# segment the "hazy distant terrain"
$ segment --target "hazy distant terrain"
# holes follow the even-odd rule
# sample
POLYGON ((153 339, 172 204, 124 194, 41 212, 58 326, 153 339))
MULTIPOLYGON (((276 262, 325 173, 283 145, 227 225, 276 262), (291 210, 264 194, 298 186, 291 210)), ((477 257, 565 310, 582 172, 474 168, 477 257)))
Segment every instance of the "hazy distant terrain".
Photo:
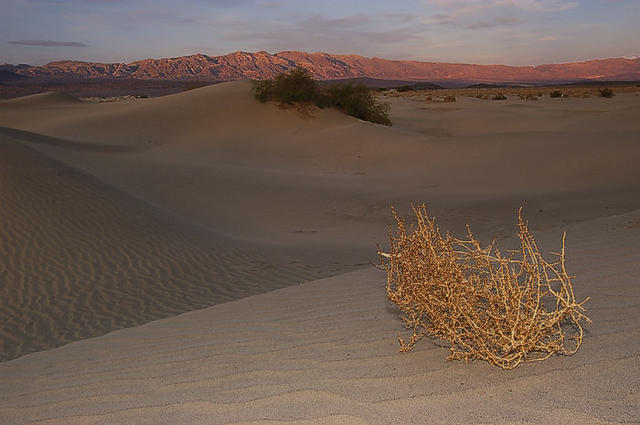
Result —
POLYGON ((586 80, 640 80, 640 59, 615 58, 582 62, 533 66, 481 65, 470 64, 427 62, 362 57, 357 55, 336 55, 325 53, 311 53, 295 51, 285 51, 273 54, 263 51, 255 53, 237 52, 221 56, 209 56, 201 54, 171 58, 146 59, 128 63, 98 63, 75 61, 55 61, 42 66, 14 65, 1 65, 0 69, 19 75, 32 77, 170 79, 174 80, 191 79, 224 81, 250 78, 255 79, 270 78, 293 67, 297 64, 311 70, 317 79, 338 79, 358 77, 366 77, 378 79, 426 81, 437 82, 476 82, 493 83, 522 82, 537 83, 570 82, 586 80))

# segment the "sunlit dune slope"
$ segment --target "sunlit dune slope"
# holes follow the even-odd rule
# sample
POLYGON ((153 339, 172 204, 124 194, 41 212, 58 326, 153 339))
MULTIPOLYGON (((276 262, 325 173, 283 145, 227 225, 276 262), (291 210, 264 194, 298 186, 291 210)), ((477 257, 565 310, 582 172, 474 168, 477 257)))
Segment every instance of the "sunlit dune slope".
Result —
POLYGON ((532 103, 513 98, 504 102, 462 98, 451 104, 432 104, 419 99, 391 98, 394 127, 389 128, 357 120, 332 109, 305 111, 259 103, 253 98, 249 81, 238 81, 211 86, 164 97, 99 104, 79 103, 15 108, 15 100, 0 103, 0 125, 13 128, 0 130, 113 186, 200 224, 239 238, 291 246, 301 243, 333 249, 351 244, 363 249, 384 238, 390 203, 405 206, 414 201, 428 201, 444 219, 460 224, 482 215, 490 218, 477 224, 492 230, 520 205, 551 212, 535 219, 541 225, 555 225, 561 211, 576 219, 598 216, 607 208, 629 211, 628 191, 637 191, 640 148, 637 143, 639 103, 636 95, 621 95, 613 99, 544 99, 532 103), (579 208, 584 193, 603 198, 601 210, 579 208))

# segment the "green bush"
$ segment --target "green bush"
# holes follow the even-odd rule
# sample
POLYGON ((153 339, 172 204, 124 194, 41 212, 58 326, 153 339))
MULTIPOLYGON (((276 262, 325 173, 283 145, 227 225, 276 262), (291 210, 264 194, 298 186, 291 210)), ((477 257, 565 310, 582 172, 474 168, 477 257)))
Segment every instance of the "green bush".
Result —
POLYGON ((262 102, 269 100, 274 100, 284 104, 302 103, 309 102, 316 102, 320 96, 320 91, 317 83, 313 78, 311 72, 304 68, 297 66, 288 72, 280 74, 273 80, 258 81, 254 82, 254 89, 256 98, 262 102))
POLYGON ((379 102, 374 94, 368 87, 363 84, 335 84, 328 88, 325 95, 329 105, 337 108, 354 117, 371 122, 391 126, 391 121, 388 114, 390 107, 389 103, 379 102))
POLYGON ((399 92, 406 92, 414 90, 414 89, 412 86, 408 85, 404 85, 396 87, 396 91, 399 92))
POLYGON ((550 95, 551 98, 560 98, 564 95, 563 94, 562 92, 558 90, 555 90, 551 92, 550 95))
POLYGON ((334 84, 323 90, 319 86, 309 71, 301 67, 297 67, 286 73, 281 74, 272 80, 253 81, 254 96, 261 102, 276 101, 282 104, 307 103, 312 103, 322 108, 327 107, 334 107, 341 110, 347 114, 360 119, 389 126, 391 122, 389 115, 389 104, 378 101, 373 91, 363 84, 334 84))
POLYGON ((609 87, 605 87, 600 89, 599 90, 601 96, 607 98, 611 98, 615 96, 615 95, 614 91, 610 88, 609 87))
POLYGON ((261 102, 264 103, 271 99, 275 96, 273 87, 274 85, 272 80, 253 80, 253 87, 255 98, 261 102))

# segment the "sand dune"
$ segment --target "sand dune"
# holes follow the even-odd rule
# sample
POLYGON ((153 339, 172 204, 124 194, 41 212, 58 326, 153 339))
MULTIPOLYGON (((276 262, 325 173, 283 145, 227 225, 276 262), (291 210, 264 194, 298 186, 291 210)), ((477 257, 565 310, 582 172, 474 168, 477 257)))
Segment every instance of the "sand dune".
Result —
POLYGON ((613 99, 543 99, 535 103, 513 99, 502 102, 465 98, 450 104, 433 104, 419 99, 391 98, 394 127, 388 128, 356 120, 331 109, 301 112, 254 101, 248 82, 231 82, 159 98, 106 103, 79 102, 53 93, 0 102, 0 276, 0 360, 20 358, 0 364, 0 423, 255 423, 424 423, 499 422, 602 423, 638 420, 638 292, 635 284, 639 261, 640 162, 640 97, 623 93, 613 99), (544 249, 557 249, 561 228, 569 230, 568 251, 579 297, 591 296, 592 327, 582 349, 572 358, 557 357, 507 373, 483 364, 444 364, 445 352, 427 340, 410 354, 399 354, 395 339, 401 323, 385 299, 383 273, 369 269, 262 294, 268 291, 360 268, 375 260, 375 245, 385 242, 391 203, 405 213, 412 201, 426 201, 444 228, 459 233, 468 222, 482 241, 494 237, 511 244, 515 212, 521 204, 544 249), (146 324, 41 352, 35 352, 142 323, 146 324))
MULTIPOLYGON (((97 423, 354 423, 571 423, 580 424, 636 422, 640 414, 638 392, 640 362, 638 318, 640 295, 635 284, 640 268, 640 212, 568 226, 569 269, 576 274, 576 296, 592 295, 588 311, 594 322, 580 351, 572 357, 556 357, 507 372, 485 364, 445 363, 446 350, 425 339, 411 353, 399 353, 396 338, 401 323, 384 298, 384 272, 369 269, 243 299, 69 345, 47 352, 34 354, 0 365, 2 377, 0 413, 12 423, 82 424, 97 423)), ((554 231, 537 235, 544 247, 557 247, 559 234, 554 231)))
POLYGON ((90 104, 40 111, 36 121, 31 114, 10 107, 13 101, 0 103, 0 125, 58 138, 69 144, 100 147, 60 149, 65 143, 38 144, 37 149, 86 172, 134 196, 163 207, 207 227, 252 241, 291 245, 321 242, 329 247, 342 246, 346 241, 368 247, 385 236, 389 202, 404 206, 415 200, 428 200, 439 216, 463 215, 447 225, 455 227, 467 220, 488 230, 499 228, 520 204, 548 212, 532 220, 540 226, 558 225, 555 217, 569 215, 569 221, 640 208, 640 202, 627 206, 639 175, 635 165, 640 159, 640 149, 637 144, 639 103, 637 95, 621 95, 614 99, 544 99, 536 103, 517 100, 498 102, 461 98, 454 104, 438 105, 393 98, 394 127, 390 129, 353 119, 332 110, 317 111, 314 119, 302 119, 295 110, 282 110, 272 105, 263 105, 252 99, 248 82, 232 82, 159 98, 103 104, 90 104), (486 205, 488 200, 505 206, 491 223, 473 222, 474 217, 491 217, 495 214, 467 214, 478 200, 486 205), (588 192, 590 198, 603 196, 602 209, 576 208, 588 192), (121 155, 104 155, 94 151, 108 147, 132 151, 121 155))
POLYGON ((14 99, 5 103, 12 108, 35 108, 58 107, 65 105, 72 105, 82 103, 82 101, 64 93, 52 92, 44 93, 26 96, 14 99))
POLYGON ((113 189, 96 180, 5 137, 0 140, 0 277, 3 284, 0 288, 0 360, 6 360, 31 352, 51 348, 75 340, 103 334, 110 331, 253 294, 351 269, 347 264, 307 260, 303 263, 294 255, 262 250, 232 241, 201 228, 181 222, 171 215, 113 189))

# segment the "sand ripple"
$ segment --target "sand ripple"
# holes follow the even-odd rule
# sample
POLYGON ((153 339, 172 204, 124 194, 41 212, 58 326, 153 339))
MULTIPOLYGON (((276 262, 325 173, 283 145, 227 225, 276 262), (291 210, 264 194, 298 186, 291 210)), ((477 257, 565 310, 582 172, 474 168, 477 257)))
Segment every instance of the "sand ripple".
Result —
POLYGON ((172 217, 5 137, 0 143, 0 360, 12 359, 27 353, 55 347, 72 341, 258 293, 348 270, 345 266, 333 264, 312 264, 234 244, 204 230, 180 222, 172 217))
MULTIPOLYGON (((395 337, 401 323, 384 296, 384 273, 371 268, 247 298, 71 344, 52 351, 37 353, 0 365, 0 415, 15 423, 79 424, 108 423, 278 424, 499 423, 521 423, 596 424, 634 422, 639 418, 640 328, 637 321, 640 302, 636 276, 640 275, 640 229, 626 226, 640 217, 640 211, 572 225, 568 228, 569 270, 575 274, 576 296, 593 296, 587 308, 593 321, 582 347, 573 357, 555 356, 542 363, 528 364, 508 373, 484 363, 445 363, 446 350, 425 339, 411 353, 399 353, 395 337)), ((539 233, 536 238, 544 246, 558 246, 558 231, 539 233)))

